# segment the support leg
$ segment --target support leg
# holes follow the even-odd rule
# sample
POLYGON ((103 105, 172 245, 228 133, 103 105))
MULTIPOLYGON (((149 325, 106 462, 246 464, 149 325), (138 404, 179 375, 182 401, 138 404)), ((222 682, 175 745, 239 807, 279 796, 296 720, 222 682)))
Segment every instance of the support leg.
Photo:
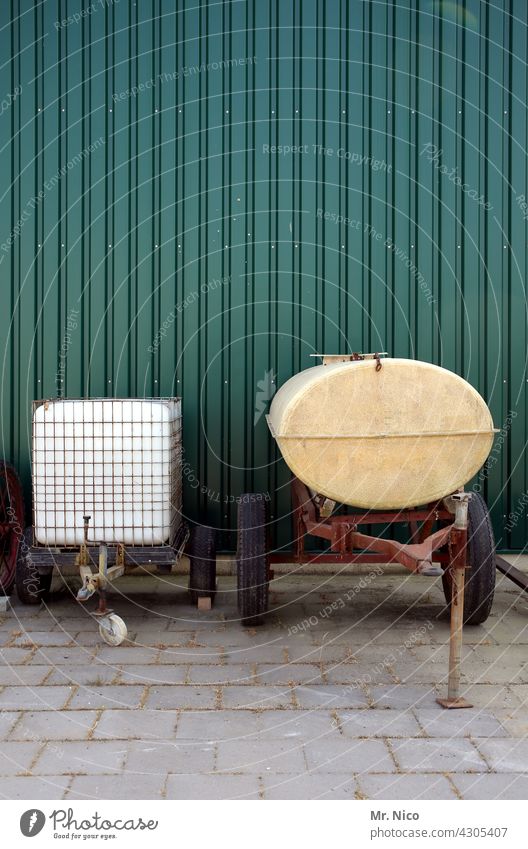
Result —
POLYGON ((448 694, 446 699, 440 698, 436 700, 442 707, 450 709, 457 708, 469 708, 473 705, 465 699, 460 697, 460 672, 463 626, 464 593, 465 577, 465 569, 455 568, 451 572, 452 578, 451 623, 449 650, 448 694))
POLYGON ((451 534, 450 546, 451 556, 449 567, 451 582, 451 611, 449 653, 448 692, 447 698, 440 698, 436 701, 443 707, 448 709, 472 707, 472 704, 460 696, 460 673, 463 627, 465 573, 467 557, 467 504, 468 494, 460 493, 466 498, 457 500, 457 509, 455 521, 451 534))

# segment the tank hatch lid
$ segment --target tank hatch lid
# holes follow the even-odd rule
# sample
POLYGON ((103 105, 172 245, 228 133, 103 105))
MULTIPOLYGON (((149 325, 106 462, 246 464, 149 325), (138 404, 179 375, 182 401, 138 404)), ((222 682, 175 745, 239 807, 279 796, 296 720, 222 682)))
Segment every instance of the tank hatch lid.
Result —
POLYGON ((342 363, 366 360, 379 360, 379 358, 388 356, 388 352, 361 353, 363 352, 352 352, 348 354, 328 354, 318 353, 310 354, 310 357, 317 357, 322 359, 322 364, 327 365, 337 363, 342 363))

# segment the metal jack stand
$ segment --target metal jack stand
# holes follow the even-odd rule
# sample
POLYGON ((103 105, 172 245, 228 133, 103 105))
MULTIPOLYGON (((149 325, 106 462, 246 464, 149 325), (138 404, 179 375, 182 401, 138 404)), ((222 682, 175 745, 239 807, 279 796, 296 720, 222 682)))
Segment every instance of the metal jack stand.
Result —
POLYGON ((438 698, 437 702, 446 709, 465 708, 474 707, 471 703, 460 696, 460 672, 463 629, 465 572, 467 565, 468 502, 471 495, 463 492, 454 494, 451 498, 455 507, 455 520, 451 530, 449 543, 450 555, 449 571, 452 591, 449 650, 448 691, 447 698, 438 698))
POLYGON ((79 559, 79 571, 82 581, 82 586, 77 595, 77 601, 86 602, 97 592, 99 597, 97 610, 93 614, 99 621, 99 631, 102 638, 110 645, 119 645, 127 637, 127 630, 124 620, 107 607, 107 601, 106 590, 109 583, 124 574, 125 570, 123 546, 118 546, 115 565, 108 567, 108 546, 102 542, 99 546, 99 552, 98 573, 93 573, 88 563, 87 538, 90 517, 84 517, 85 527, 85 542, 81 549, 79 559))

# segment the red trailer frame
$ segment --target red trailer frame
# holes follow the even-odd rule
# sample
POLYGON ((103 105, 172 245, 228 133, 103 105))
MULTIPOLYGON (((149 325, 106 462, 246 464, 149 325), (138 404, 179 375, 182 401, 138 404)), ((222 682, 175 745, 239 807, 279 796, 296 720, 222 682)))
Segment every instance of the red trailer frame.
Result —
POLYGON ((465 571, 467 567, 467 524, 469 493, 461 491, 424 507, 412 509, 356 512, 331 515, 336 503, 322 496, 313 495, 303 482, 294 477, 291 484, 294 534, 294 550, 292 555, 270 553, 270 563, 334 563, 338 564, 398 562, 411 572, 418 574, 437 574, 433 568, 433 561, 443 564, 450 577, 451 593, 450 651, 449 662, 448 696, 437 700, 444 708, 464 708, 473 706, 465 699, 460 697, 460 664, 464 607, 465 571), (406 544, 361 533, 359 527, 378 523, 410 525, 412 532, 411 542, 406 544), (317 537, 330 542, 330 551, 323 553, 306 552, 305 535, 317 537), (431 534, 432 529, 437 521, 446 522, 445 526, 431 534))

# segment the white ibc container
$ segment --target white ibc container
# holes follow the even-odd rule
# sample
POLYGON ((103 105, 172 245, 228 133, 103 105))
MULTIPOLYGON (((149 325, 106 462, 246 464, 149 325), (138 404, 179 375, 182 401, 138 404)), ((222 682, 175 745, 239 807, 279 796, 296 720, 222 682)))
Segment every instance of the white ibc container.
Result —
POLYGON ((177 398, 148 399, 60 400, 36 402, 33 419, 33 501, 35 538, 38 543, 51 546, 78 546, 84 541, 84 517, 89 515, 88 542, 95 544, 101 542, 151 546, 172 542, 181 523, 181 401, 177 398))

